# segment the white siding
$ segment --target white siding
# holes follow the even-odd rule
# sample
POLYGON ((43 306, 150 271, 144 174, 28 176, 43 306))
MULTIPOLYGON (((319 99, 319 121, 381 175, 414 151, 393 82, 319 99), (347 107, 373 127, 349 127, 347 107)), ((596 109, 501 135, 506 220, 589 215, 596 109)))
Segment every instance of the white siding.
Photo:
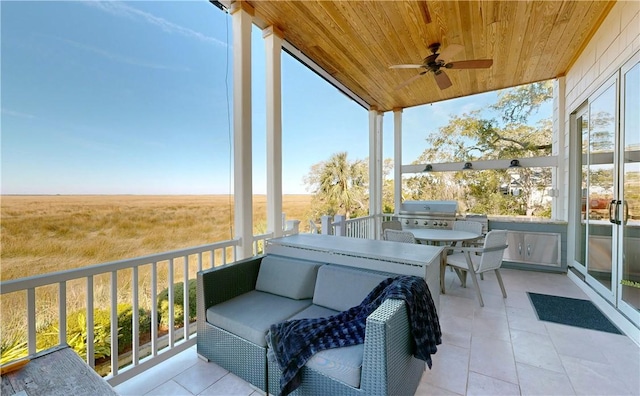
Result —
POLYGON ((557 177, 561 184, 558 218, 568 220, 569 163, 570 147, 572 141, 569 136, 570 130, 570 114, 574 111, 596 90, 622 66, 624 62, 640 49, 640 1, 619 1, 612 9, 600 27, 565 77, 566 86, 565 95, 564 115, 557 118, 564 121, 558 130, 559 142, 562 146, 559 151, 560 159, 559 170, 563 173, 557 177))

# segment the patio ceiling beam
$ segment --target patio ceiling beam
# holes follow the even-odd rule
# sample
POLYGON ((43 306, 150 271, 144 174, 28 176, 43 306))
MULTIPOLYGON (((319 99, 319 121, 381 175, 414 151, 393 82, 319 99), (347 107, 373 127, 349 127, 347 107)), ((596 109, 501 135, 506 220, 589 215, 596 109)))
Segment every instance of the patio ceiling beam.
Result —
MULTIPOLYGON (((517 158, 508 159, 482 160, 473 161, 473 160, 466 161, 472 164, 471 170, 508 169, 512 159, 518 159, 521 167, 557 167, 558 161, 558 156, 547 156, 545 157, 517 158)), ((462 171, 464 162, 453 162, 449 163, 402 165, 402 173, 444 172, 449 171, 462 171), (427 165, 431 165, 431 169, 427 172, 425 169, 427 165)))

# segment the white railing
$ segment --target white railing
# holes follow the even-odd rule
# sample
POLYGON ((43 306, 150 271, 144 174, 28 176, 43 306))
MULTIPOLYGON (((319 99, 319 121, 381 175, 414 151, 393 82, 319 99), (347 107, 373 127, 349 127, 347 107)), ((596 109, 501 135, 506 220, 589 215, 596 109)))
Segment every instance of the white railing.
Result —
POLYGON ((324 234, 336 235, 366 239, 379 239, 380 230, 382 221, 386 221, 391 219, 394 214, 384 214, 367 216, 350 219, 346 219, 345 216, 337 215, 332 218, 329 216, 322 216, 321 221, 322 226, 320 231, 324 234))
MULTIPOLYGON (((26 300, 27 354, 32 355, 37 352, 36 307, 40 307, 40 300, 36 301, 36 291, 57 286, 58 313, 57 317, 58 329, 66 329, 58 332, 58 345, 67 345, 67 296, 68 286, 75 295, 77 288, 85 284, 86 290, 84 314, 86 318, 86 362, 95 369, 94 346, 94 295, 97 289, 96 279, 102 275, 109 275, 109 288, 108 305, 110 312, 111 333, 110 344, 110 371, 106 378, 111 384, 115 385, 195 344, 195 326, 189 325, 189 281, 196 278, 196 271, 236 261, 235 248, 239 243, 237 239, 205 245, 75 269, 8 281, 0 283, 0 293, 5 300, 11 293, 23 294, 15 300, 26 300), (129 361, 123 363, 118 352, 118 303, 130 303, 132 308, 132 343, 129 361), (139 299, 141 285, 145 285, 142 294, 148 293, 151 322, 150 342, 143 348, 139 345, 140 334, 139 299), (159 278, 163 278, 168 290, 168 323, 166 336, 159 335, 158 316, 158 292, 159 278), (175 329, 174 289, 177 279, 183 280, 183 327, 175 329), (119 275, 130 283, 130 293, 118 284, 119 275), (129 295, 129 301, 123 301, 124 295, 129 295), (140 355, 143 349, 148 356, 140 355), (145 280, 139 277, 143 271, 145 280), (121 365, 126 366, 120 373, 121 365)), ((268 235, 258 237, 262 242, 268 235)))
POLYGON ((368 239, 375 239, 375 230, 376 220, 377 216, 367 216, 363 217, 345 220, 342 225, 344 228, 344 235, 350 237, 368 239))
MULTIPOLYGON (((26 319, 26 354, 31 356, 44 347, 37 347, 38 333, 36 306, 40 310, 48 302, 57 299, 57 317, 47 319, 48 324, 57 324, 58 334, 57 344, 43 346, 48 348, 67 344, 67 324, 69 300, 66 295, 69 288, 75 296, 84 287, 84 303, 81 311, 86 321, 86 360, 88 365, 100 372, 96 367, 95 350, 95 325, 94 308, 108 309, 110 317, 110 360, 107 364, 106 378, 114 386, 154 365, 195 344, 196 325, 189 323, 190 302, 189 287, 190 280, 195 280, 197 271, 236 261, 236 247, 240 244, 238 239, 226 241, 75 269, 12 280, 0 283, 1 298, 24 303, 11 314, 26 319), (132 310, 131 329, 132 346, 130 352, 118 354, 119 332, 118 304, 130 304, 132 310), (166 284, 168 304, 167 335, 161 335, 159 331, 159 319, 158 298, 160 284, 166 284), (148 309, 151 323, 148 344, 140 345, 140 312, 141 305, 148 309), (183 324, 181 328, 177 328, 174 302, 176 285, 183 281, 182 307, 183 324), (108 287, 108 296, 96 304, 95 294, 108 287), (139 300, 141 294, 149 300, 142 305, 139 300), (130 289, 123 287, 123 283, 130 284, 130 289), (100 279, 106 275, 109 279, 100 279)), ((252 243, 253 255, 262 254, 266 240, 274 236, 272 232, 253 236, 252 243)), ((284 221, 283 235, 297 234, 299 230, 299 220, 284 221)))
MULTIPOLYGON (((262 254, 264 252, 265 240, 269 238, 273 238, 275 235, 275 233, 271 232, 253 236, 252 243, 252 251, 254 255, 262 254)), ((284 223, 285 225, 282 235, 285 236, 289 235, 298 234, 300 221, 298 220, 289 220, 284 223)))

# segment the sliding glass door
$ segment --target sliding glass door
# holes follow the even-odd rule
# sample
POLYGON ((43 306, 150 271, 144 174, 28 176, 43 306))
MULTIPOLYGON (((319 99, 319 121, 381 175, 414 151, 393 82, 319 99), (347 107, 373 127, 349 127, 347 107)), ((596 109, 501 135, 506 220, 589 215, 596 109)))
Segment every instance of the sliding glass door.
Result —
POLYGON ((575 114, 574 124, 580 152, 577 169, 579 189, 577 196, 575 231, 576 239, 574 258, 577 267, 585 276, 586 282, 637 324, 640 319, 640 110, 640 55, 636 54, 623 68, 588 99, 588 103, 575 114))
POLYGON ((614 288, 613 283, 617 250, 613 249, 614 226, 609 220, 609 213, 615 209, 614 198, 617 193, 615 186, 615 175, 614 152, 616 145, 617 79, 612 78, 591 97, 586 108, 581 112, 578 121, 579 134, 581 141, 580 147, 582 152, 580 165, 581 195, 581 220, 580 224, 581 234, 581 263, 584 267, 588 282, 610 301, 614 301, 614 288))
POLYGON ((640 323, 640 179, 640 54, 637 55, 621 69, 621 125, 620 151, 621 163, 620 182, 622 199, 616 201, 618 212, 614 222, 620 228, 621 238, 621 245, 620 252, 622 256, 618 286, 619 308, 628 316, 635 320, 635 323, 640 323))

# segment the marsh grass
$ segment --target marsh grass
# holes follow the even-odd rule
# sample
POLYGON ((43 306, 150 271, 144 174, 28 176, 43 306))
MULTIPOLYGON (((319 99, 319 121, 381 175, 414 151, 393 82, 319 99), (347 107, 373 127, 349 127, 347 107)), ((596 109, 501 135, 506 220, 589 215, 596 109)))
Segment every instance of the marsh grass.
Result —
MULTIPOLYGON (((233 207, 228 195, 213 196, 2 196, 1 211, 0 279, 4 281, 46 273, 77 268, 232 239, 233 207)), ((19 292, 1 296, 1 344, 6 345, 26 339, 26 292, 19 292)), ((44 328, 59 318, 58 285, 52 285, 36 289, 36 329, 44 328)), ((303 195, 283 196, 283 209, 288 219, 299 219, 304 228, 311 212, 311 197, 303 195)), ((66 288, 67 302, 66 309, 68 314, 86 307, 86 279, 67 282, 66 288)), ((138 295, 140 306, 148 309, 151 305, 151 264, 138 267, 138 295)), ((111 290, 109 273, 94 277, 94 307, 108 309, 111 290)), ((131 303, 133 289, 131 268, 117 272, 118 302, 131 303)), ((266 196, 254 196, 254 234, 266 232, 266 196)), ((168 275, 169 261, 158 263, 158 293, 169 284, 168 275)), ((182 258, 174 259, 174 283, 184 281, 184 263, 182 258)), ((188 256, 189 279, 195 278, 198 269, 197 256, 188 256)), ((203 268, 208 268, 211 258, 209 253, 203 253, 203 268)), ((216 263, 222 263, 222 253, 217 251, 216 263)))

